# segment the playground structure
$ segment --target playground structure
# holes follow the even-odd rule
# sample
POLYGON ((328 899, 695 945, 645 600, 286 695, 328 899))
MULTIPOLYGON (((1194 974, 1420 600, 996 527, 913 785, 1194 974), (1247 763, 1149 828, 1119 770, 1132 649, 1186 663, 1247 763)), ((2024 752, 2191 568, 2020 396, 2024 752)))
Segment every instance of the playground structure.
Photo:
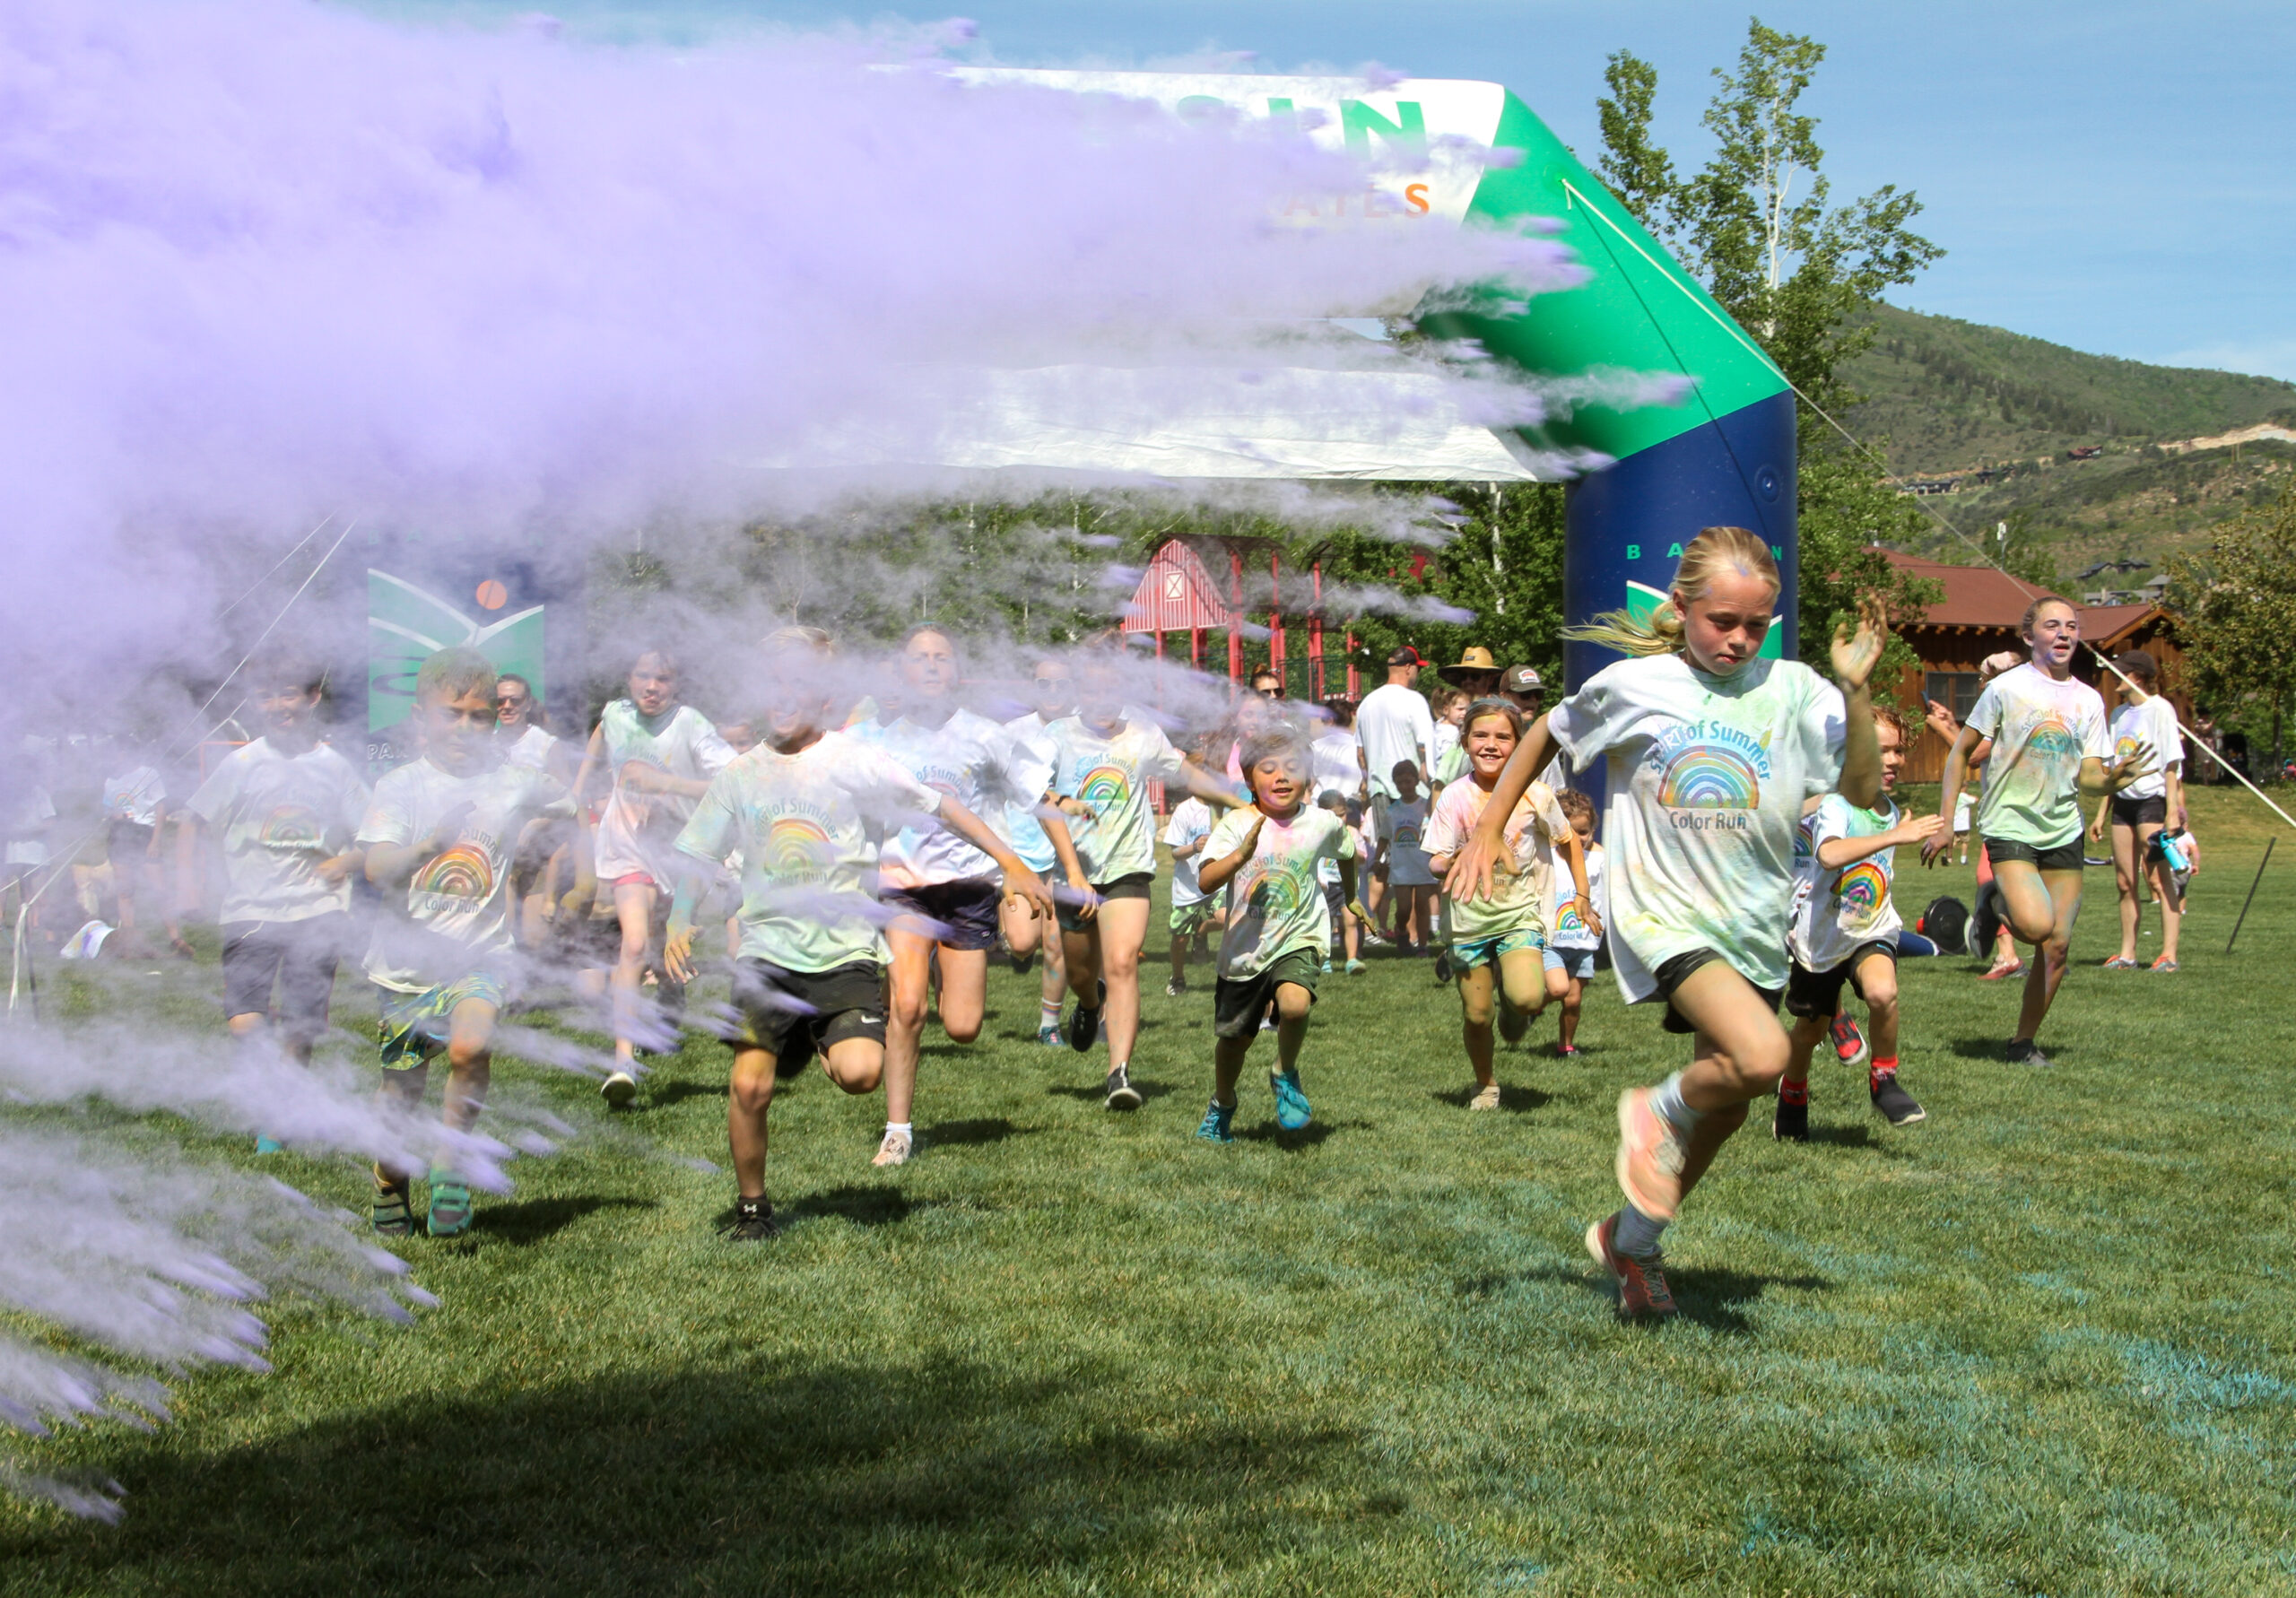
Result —
MULTIPOLYGON (((1283 681, 1285 696, 1319 701, 1336 697, 1360 698, 1361 682, 1355 635, 1341 629, 1344 675, 1336 693, 1331 682, 1320 552, 1309 551, 1305 573, 1293 567, 1287 582, 1280 541, 1261 537, 1170 538, 1156 551, 1121 618, 1125 633, 1152 635, 1156 658, 1165 659, 1169 633, 1187 633, 1188 665, 1205 671, 1208 632, 1225 633, 1225 672, 1231 683, 1244 680, 1247 639, 1265 644, 1265 667, 1283 681), (1305 622, 1304 692, 1294 694, 1285 600, 1287 591, 1295 596, 1292 614, 1305 622), (1263 563, 1268 582, 1265 627, 1247 609, 1247 572, 1254 590, 1263 563)), ((1415 551, 1412 560, 1422 567, 1427 556, 1415 551)))

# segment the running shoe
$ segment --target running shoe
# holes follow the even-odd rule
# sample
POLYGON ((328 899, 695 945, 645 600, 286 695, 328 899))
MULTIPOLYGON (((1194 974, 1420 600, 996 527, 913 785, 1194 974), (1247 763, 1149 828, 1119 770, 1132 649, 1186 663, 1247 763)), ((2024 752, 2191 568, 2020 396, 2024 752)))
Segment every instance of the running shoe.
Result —
POLYGON ((1104 979, 1097 985, 1095 1005, 1088 1007, 1080 1001, 1071 1019, 1068 1030, 1069 1047, 1078 1054, 1089 1052, 1098 1037, 1100 1023, 1100 1005, 1105 1000, 1106 986, 1104 979))
POLYGON ((1510 1045, 1519 1043, 1528 1031, 1532 1019, 1529 1014, 1505 1001, 1502 995, 1498 1006, 1497 1029, 1500 1038, 1510 1045))
POLYGON ((1773 1136, 1775 1140, 1805 1142, 1809 1140, 1808 1107, 1806 1103, 1787 1104, 1781 1099, 1776 1106, 1773 1122, 1773 1136))
POLYGON ((1622 1319, 1666 1318, 1678 1314, 1664 1274, 1662 1255, 1657 1252, 1639 1257, 1619 1255, 1612 1246, 1619 1214, 1615 1213, 1589 1227, 1585 1242, 1590 1255, 1613 1278, 1620 1294, 1618 1311, 1622 1319))
POLYGON ((1332 974, 1333 968, 1329 960, 1326 959, 1320 964, 1320 974, 1325 975, 1332 974))
POLYGON ((1627 1090, 1619 1099, 1617 1115, 1622 1137, 1614 1162, 1615 1176, 1623 1194, 1639 1212, 1654 1220, 1672 1221, 1681 1198, 1681 1175, 1687 1153, 1680 1133, 1655 1110, 1655 1089, 1627 1090))
POLYGON ((1870 1092, 1872 1106, 1893 1127, 1906 1126, 1926 1119, 1926 1111, 1899 1082, 1894 1072, 1883 1076, 1870 1092))
POLYGON ((1996 964, 1980 976, 1980 980, 1997 981, 2023 975, 2027 967, 2022 960, 2006 964, 1996 964))
POLYGON ((878 1168, 898 1167, 906 1164, 911 1158, 914 1151, 913 1134, 888 1128, 872 1161, 873 1166, 878 1168))
POLYGON ((1039 1045, 1059 1047, 1065 1042, 1057 1021, 1041 1022, 1036 1034, 1039 1045))
POLYGON ((1344 970, 1346 975, 1351 976, 1360 975, 1367 970, 1368 967, 1364 961, 1359 959, 1349 959, 1345 963, 1344 970))
POLYGON ((1501 1089, 1494 1082, 1480 1088, 1468 1102, 1468 1109, 1481 1111, 1494 1111, 1501 1107, 1501 1089))
POLYGON ((763 1242, 777 1238, 781 1234, 781 1229, 775 1219, 770 1199, 761 1196, 755 1199, 738 1198, 734 1220, 721 1235, 728 1241, 742 1243, 763 1242))
POLYGON ((1577 1045, 1557 1043, 1556 1051, 1558 1058, 1574 1058, 1582 1055, 1585 1051, 1577 1045))
POLYGON ((2010 1063, 2042 1068, 2053 1067, 2055 1062, 2039 1047, 2033 1039, 2012 1039, 2006 1047, 2006 1057, 2010 1063))
POLYGON ((256 1152, 258 1156, 281 1152, 284 1146, 280 1141, 266 1134, 258 1133, 256 1145, 256 1152))
POLYGON ((1106 1080, 1104 1107, 1111 1110, 1130 1110, 1138 1108, 1144 1101, 1143 1094, 1130 1082, 1127 1067, 1120 1065, 1110 1071, 1106 1080))
POLYGON ((405 1186, 387 1184, 378 1179, 375 1182, 371 1212, 371 1229, 378 1235, 396 1238, 409 1237, 413 1230, 409 1191, 405 1186))
POLYGON ((1434 978, 1439 983, 1448 983, 1452 977, 1452 967, 1448 950, 1438 950, 1435 954, 1434 978))
POLYGON ((1301 1087, 1295 1066, 1292 1071, 1270 1073, 1270 1081, 1276 1099, 1278 1125, 1286 1131, 1298 1131, 1308 1125, 1311 1118, 1311 1107, 1301 1087))
POLYGON ((2109 970, 2134 970, 2139 968, 2139 962, 2134 959, 2119 956, 2116 956, 2102 962, 2102 968, 2109 970))
POLYGON ((1854 1019, 1847 1012, 1837 1014, 1830 1032, 1834 1049, 1843 1066, 1853 1067, 1864 1064, 1871 1056, 1870 1046, 1854 1019))
POLYGON ((608 1075, 601 1084, 601 1096, 609 1107, 617 1109, 626 1107, 637 1095, 637 1083, 633 1075, 627 1071, 616 1070, 608 1075))
POLYGON ((2179 962, 2164 956, 2155 960, 2147 968, 2151 973, 2173 973, 2179 969, 2179 962))
POLYGON ((1217 1143, 1231 1143, 1235 1139, 1231 1127, 1237 1106, 1222 1106, 1215 1101, 1210 1104, 1196 1133, 1198 1139, 1217 1143))
POLYGON ((1189 991, 1184 979, 1175 978, 1168 982, 1164 991, 1166 997, 1178 998, 1184 996, 1189 991))
POLYGON ((469 1186, 451 1172, 435 1168, 430 1174, 430 1204, 426 1228, 430 1237, 440 1238, 458 1237, 469 1231, 473 1221, 473 1202, 469 1186))

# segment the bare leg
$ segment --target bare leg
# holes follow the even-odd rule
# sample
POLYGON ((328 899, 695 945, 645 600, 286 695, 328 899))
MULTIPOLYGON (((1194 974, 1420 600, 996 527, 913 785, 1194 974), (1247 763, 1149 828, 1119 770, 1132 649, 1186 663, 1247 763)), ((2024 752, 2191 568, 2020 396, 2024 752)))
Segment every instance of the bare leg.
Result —
POLYGON ((729 1143, 741 1198, 754 1199, 763 1196, 768 1141, 768 1113, 775 1088, 776 1056, 761 1047, 737 1047, 733 1057, 728 1105, 729 1143))
POLYGON ((1112 1067, 1128 1064, 1138 1037, 1140 1014, 1138 963, 1152 905, 1145 899, 1117 899, 1102 904, 1096 916, 1100 968, 1095 975, 1106 981, 1108 992, 1102 1020, 1112 1067))
POLYGON ((1675 991, 1672 1003, 1696 1029, 1693 1063, 1682 1075, 1683 1101, 1702 1116, 1688 1140, 1680 1193, 1686 1198, 1723 1144, 1744 1120, 1748 1102, 1774 1091, 1788 1064, 1789 1039, 1768 1004, 1745 978, 1725 962, 1715 960, 1694 970, 1675 991))
POLYGON ((1867 1037, 1874 1062, 1893 1062, 1898 1058, 1900 1024, 1900 994, 1896 961, 1885 954, 1868 954, 1855 970, 1857 989, 1867 1007, 1867 1037))
POLYGON ((2062 981, 2068 962, 2070 939, 2082 901, 2082 873, 2075 872, 2031 873, 2038 883, 2045 885, 2046 897, 2056 918, 2047 936, 2040 942, 2023 991, 2017 1036, 2020 1041, 2034 1039, 2062 981))
POLYGON ((637 1018, 642 974, 649 943, 656 890, 651 883, 620 883, 613 888, 613 899, 621 932, 620 952, 610 980, 613 1001, 613 1026, 617 1067, 627 1071, 634 1062, 637 1018))
POLYGON ((1050 952, 1057 940, 1047 936, 1046 925, 1025 901, 1006 899, 1000 906, 1000 925, 1006 944, 1015 957, 1024 959, 1042 946, 1048 950, 1048 960, 1056 957, 1050 952))
POLYGON ((1296 1076, 1299 1060, 1308 1029, 1312 997, 1308 988, 1291 983, 1280 983, 1276 989, 1278 1068, 1281 1072, 1296 1076))
POLYGON ((883 1069, 888 1123, 898 1126, 910 1122, 922 1031, 929 1003, 928 981, 934 939, 918 931, 914 923, 896 923, 886 930, 891 956, 883 1069))
POLYGON ((2172 963, 2178 960, 2183 910, 2183 893, 2175 875, 2164 861, 2156 857, 2149 862, 2148 868, 2156 899, 2161 908, 2163 929, 2163 946, 2160 959, 2172 963))
POLYGON ((1233 1107, 1237 1102, 1237 1090, 1242 1067, 1257 1033, 1248 1033, 1239 1038, 1219 1038, 1215 1043, 1215 1081, 1213 1101, 1224 1107, 1233 1107))
POLYGON ((1457 984, 1462 1007, 1462 1040, 1479 1088, 1490 1088, 1495 1081, 1493 1025, 1496 985, 1494 970, 1485 964, 1458 972, 1457 984))
MULTIPOLYGON (((2121 942, 2118 960, 2135 961, 2141 932, 2142 907, 2138 890, 2140 847, 2136 829, 2116 821, 2110 829, 2121 942)), ((2154 827, 2144 829, 2147 838, 2160 829, 2154 827)))
POLYGON ((1562 1007, 1559 1022, 1559 1043, 1565 1049, 1575 1047, 1575 1039, 1583 1004, 1584 982, 1577 977, 1568 978, 1568 988, 1562 999, 1562 1007))

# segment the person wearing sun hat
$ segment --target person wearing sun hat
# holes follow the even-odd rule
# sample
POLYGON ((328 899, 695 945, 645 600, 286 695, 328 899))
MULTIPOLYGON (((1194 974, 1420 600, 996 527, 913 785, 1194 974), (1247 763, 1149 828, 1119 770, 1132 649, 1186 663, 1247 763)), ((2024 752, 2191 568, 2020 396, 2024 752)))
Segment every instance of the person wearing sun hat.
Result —
POLYGON ((1487 697, 1497 690, 1500 673, 1492 651, 1480 646, 1465 647, 1460 660, 1453 664, 1439 668, 1438 675, 1448 684, 1465 690, 1473 698, 1487 697))

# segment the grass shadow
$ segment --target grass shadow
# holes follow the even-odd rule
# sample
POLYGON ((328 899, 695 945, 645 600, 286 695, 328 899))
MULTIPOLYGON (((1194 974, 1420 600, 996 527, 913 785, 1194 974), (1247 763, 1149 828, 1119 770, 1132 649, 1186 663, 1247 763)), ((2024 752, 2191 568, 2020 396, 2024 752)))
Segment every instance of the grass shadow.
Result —
MULTIPOLYGON (((1535 1088, 1501 1084, 1500 1109, 1514 1113, 1527 1113, 1537 1110, 1552 1101, 1552 1095, 1535 1088)), ((1468 1107, 1478 1090, 1472 1085, 1448 1090, 1430 1091, 1428 1098, 1463 1109, 1468 1107)))
MULTIPOLYGON (((1834 1284, 1829 1279, 1809 1274, 1790 1276, 1761 1274, 1720 1268, 1697 1268, 1679 1270, 1669 1268, 1665 1275, 1682 1318, 1714 1330, 1735 1335, 1750 1334, 1752 1326, 1742 1311, 1772 1289, 1830 1291, 1834 1284)), ((1607 1291, 1609 1286, 1597 1278, 1596 1285, 1607 1291)))
POLYGON ((1237 1129, 1234 1135, 1239 1142, 1272 1142, 1282 1149, 1318 1147, 1337 1133, 1371 1129, 1373 1123, 1367 1121, 1342 1121, 1317 1120, 1296 1131, 1287 1131, 1271 1120, 1246 1128, 1237 1129))
MULTIPOLYGON (((1047 1086, 1046 1095, 1065 1097, 1082 1101, 1100 1101, 1105 1098, 1105 1082, 1097 1081, 1084 1086, 1057 1084, 1047 1086)), ((1135 1074, 1131 1078, 1132 1085, 1141 1095, 1144 1100, 1151 1100, 1171 1094, 1175 1090, 1171 1085, 1144 1080, 1135 1074)))
MULTIPOLYGON (((871 1229, 899 1224, 918 1211, 936 1207, 936 1201, 912 1199, 894 1187, 847 1185, 809 1195, 776 1210, 776 1219, 791 1223, 822 1219, 841 1219, 858 1226, 871 1229)), ((734 1216, 730 1208, 721 1219, 729 1225, 734 1216)))
POLYGON ((1997 1064, 2007 1064, 2005 1038, 1996 1036, 1956 1038, 1950 1041, 1949 1047, 1952 1055, 1959 1059, 1997 1064))
MULTIPOLYGON (((725 1099, 729 1090, 726 1081, 700 1081, 679 1080, 647 1084, 641 1088, 639 1099, 631 1107, 639 1112, 648 1109, 667 1109, 698 1096, 725 1099)), ((787 1082, 778 1084, 777 1092, 787 1091, 787 1082)))
POLYGON ((1890 1159, 1905 1159, 1908 1151, 1876 1134, 1871 1124, 1862 1123, 1841 1125, 1813 1125, 1810 1128, 1810 1142, 1843 1149, 1868 1151, 1890 1159))
POLYGON ((659 1207, 656 1200, 584 1195, 535 1199, 500 1205, 481 1203, 475 1211, 474 1229, 489 1238, 523 1247, 542 1242, 591 1214, 606 1210, 647 1210, 659 1207))
POLYGON ((1031 1134, 1042 1129, 1034 1127, 1022 1128, 1004 1117, 984 1117, 953 1121, 920 1129, 918 1138, 921 1145, 937 1146, 986 1145, 1001 1142, 1013 1137, 1031 1134))

